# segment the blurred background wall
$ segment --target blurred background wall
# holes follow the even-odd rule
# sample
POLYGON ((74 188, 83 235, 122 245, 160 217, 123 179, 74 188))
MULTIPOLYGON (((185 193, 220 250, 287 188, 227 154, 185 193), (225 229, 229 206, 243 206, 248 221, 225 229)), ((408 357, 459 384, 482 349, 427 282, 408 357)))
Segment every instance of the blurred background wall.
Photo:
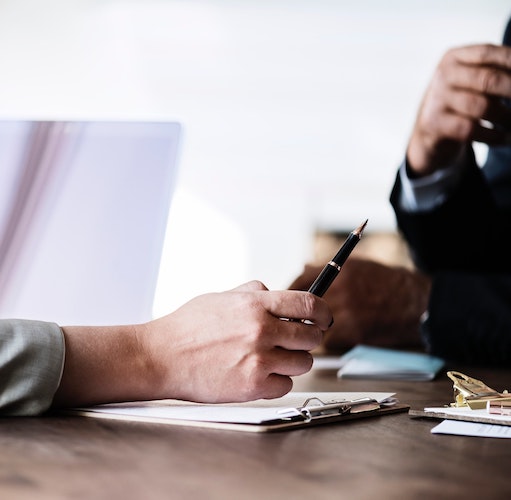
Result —
MULTIPOLYGON (((249 279, 261 279, 269 288, 285 288, 313 256, 315 233, 348 232, 368 217, 368 233, 394 233, 395 224, 388 197, 422 93, 442 53, 449 47, 468 43, 499 42, 511 8, 509 0, 359 0, 45 0, 0 0, 0 118, 90 118, 180 121, 184 127, 178 188, 171 208, 154 314, 167 312, 199 292, 227 289, 249 279)), ((478 157, 484 158, 484 148, 477 148, 478 157)))

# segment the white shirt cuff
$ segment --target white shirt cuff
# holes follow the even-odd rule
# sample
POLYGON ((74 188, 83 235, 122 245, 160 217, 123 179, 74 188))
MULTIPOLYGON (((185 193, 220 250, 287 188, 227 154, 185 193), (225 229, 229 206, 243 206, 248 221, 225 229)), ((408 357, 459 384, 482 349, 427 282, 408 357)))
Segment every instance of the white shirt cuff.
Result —
POLYGON ((452 190, 457 184, 465 166, 465 151, 463 151, 457 161, 451 165, 436 171, 430 175, 414 179, 409 178, 407 171, 407 163, 406 158, 399 170, 399 174, 402 187, 399 202, 402 209, 408 212, 425 212, 433 210, 445 202, 452 190))

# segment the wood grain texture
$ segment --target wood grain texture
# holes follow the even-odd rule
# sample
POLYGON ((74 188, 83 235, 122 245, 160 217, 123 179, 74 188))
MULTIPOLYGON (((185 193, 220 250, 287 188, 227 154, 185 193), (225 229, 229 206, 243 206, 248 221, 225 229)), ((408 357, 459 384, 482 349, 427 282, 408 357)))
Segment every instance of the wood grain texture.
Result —
MULTIPOLYGON (((345 498, 349 499, 390 498, 456 498, 467 497, 502 498, 510 493, 509 468, 511 461, 510 442, 502 439, 431 435, 430 430, 438 422, 428 419, 413 419, 404 413, 334 425, 272 434, 255 434, 60 416, 36 418, 6 418, 0 420, 0 499, 138 499, 199 498, 210 499, 345 498)), ((447 403, 452 397, 451 383, 444 374, 432 382, 337 381, 334 371, 316 371, 295 381, 295 389, 302 391, 395 391, 402 402, 416 408, 447 403)), ((482 380, 495 389, 502 390, 511 384, 511 370, 494 371, 456 368, 482 380)))

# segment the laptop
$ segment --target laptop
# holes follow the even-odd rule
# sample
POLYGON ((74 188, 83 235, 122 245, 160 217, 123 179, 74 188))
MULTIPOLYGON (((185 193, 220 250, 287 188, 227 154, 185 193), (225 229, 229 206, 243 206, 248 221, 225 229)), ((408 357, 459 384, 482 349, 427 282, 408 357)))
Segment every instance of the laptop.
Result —
POLYGON ((98 325, 139 323, 151 319, 154 298, 170 203, 176 178, 181 126, 173 122, 69 121, 0 120, 0 317, 34 319, 57 322, 62 325, 77 324, 98 325))

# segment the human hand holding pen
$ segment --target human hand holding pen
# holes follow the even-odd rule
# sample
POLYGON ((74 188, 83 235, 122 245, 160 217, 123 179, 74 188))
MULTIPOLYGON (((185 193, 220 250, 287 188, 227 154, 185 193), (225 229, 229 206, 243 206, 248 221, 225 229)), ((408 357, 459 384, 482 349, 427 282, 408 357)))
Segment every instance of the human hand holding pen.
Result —
POLYGON ((313 360, 310 351, 320 345, 324 332, 328 329, 332 316, 330 309, 323 299, 306 292, 296 291, 269 291, 261 282, 253 281, 229 291, 202 295, 191 300, 172 313, 144 324, 106 327, 62 327, 67 351, 62 381, 55 398, 54 406, 79 406, 111 402, 170 398, 212 403, 245 401, 280 397, 291 390, 293 383, 291 377, 300 375, 311 369, 313 360), (281 321, 280 317, 306 317, 312 323, 281 321))
MULTIPOLYGON (((333 259, 327 263, 320 273, 308 289, 308 292, 313 294, 319 297, 323 296, 341 270, 342 267, 357 244, 358 243, 367 224, 368 220, 366 219, 361 225, 351 232, 333 259)), ((298 321, 310 324, 310 320, 304 319, 293 319, 281 318, 290 321, 298 321)), ((332 323, 328 326, 332 326, 334 320, 332 317, 332 323)))
POLYGON ((89 327, 71 326, 62 328, 66 346, 66 357, 62 380, 54 401, 55 406, 77 406, 111 402, 170 398, 212 403, 245 401, 280 397, 292 389, 292 377, 306 373, 312 367, 313 359, 310 352, 320 346, 324 333, 333 323, 331 310, 321 296, 328 288, 361 237, 366 221, 349 235, 347 240, 307 292, 293 290, 269 291, 261 282, 253 281, 226 292, 206 294, 193 299, 169 315, 143 324, 106 327, 89 327), (281 321, 284 318, 302 318, 302 320, 281 321), (87 378, 88 384, 80 383, 87 378))

